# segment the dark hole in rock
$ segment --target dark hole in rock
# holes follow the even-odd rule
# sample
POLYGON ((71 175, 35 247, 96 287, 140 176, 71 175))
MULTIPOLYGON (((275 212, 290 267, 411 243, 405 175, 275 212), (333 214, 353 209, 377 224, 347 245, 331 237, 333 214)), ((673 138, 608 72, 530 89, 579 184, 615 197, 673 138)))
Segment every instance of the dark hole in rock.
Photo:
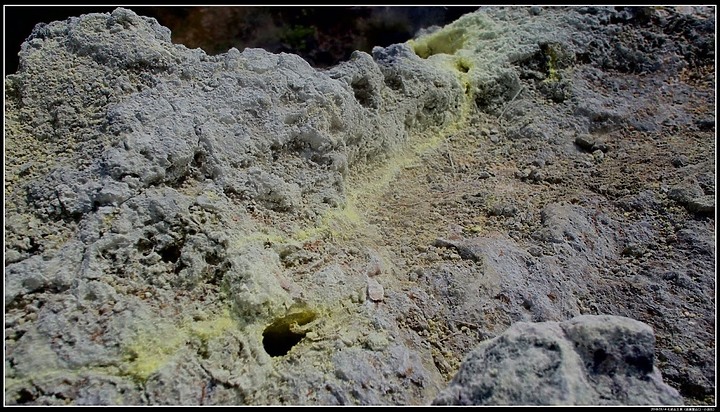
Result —
POLYGON ((596 349, 593 354, 593 368, 596 373, 602 373, 603 363, 608 359, 608 355, 605 350, 601 349, 596 349))
POLYGON ((706 395, 712 393, 707 391, 703 386, 699 384, 686 381, 683 381, 680 386, 680 392, 683 396, 698 399, 703 399, 706 395))
POLYGON ((22 388, 19 392, 19 396, 17 400, 18 405, 19 404, 25 404, 34 401, 36 398, 36 396, 26 389, 22 388))
POLYGON ((470 71, 471 67, 466 61, 462 60, 458 60, 456 63, 456 68, 461 72, 466 73, 470 71))
POLYGON ((141 238, 137 241, 136 246, 137 250, 143 254, 143 255, 147 255, 149 252, 153 250, 153 244, 150 240, 143 238, 141 238))
POLYGON ((316 319, 317 314, 306 306, 302 305, 300 306, 293 306, 284 317, 277 319, 273 323, 266 327, 263 333, 263 346, 266 352, 271 356, 276 357, 285 355, 306 336, 306 331, 299 328, 311 322, 316 319))
POLYGON ((159 251, 161 258, 164 262, 173 262, 173 263, 177 262, 180 257, 181 253, 181 248, 176 245, 171 244, 159 251))
POLYGON ((29 238, 29 243, 30 247, 27 249, 27 253, 31 255, 38 254, 41 250, 41 245, 32 237, 29 238))
POLYGON ((198 151, 194 153, 193 162, 192 166, 201 167, 205 163, 207 155, 202 151, 198 151))
POLYGON ((356 99, 362 106, 376 108, 376 105, 373 98, 373 91, 371 86, 367 78, 361 78, 351 84, 356 99))
POLYGON ((403 90, 403 85, 402 78, 398 75, 394 74, 392 75, 387 75, 384 77, 384 81, 386 85, 387 86, 391 89, 396 91, 400 91, 403 90))
POLYGON ((266 331, 263 335, 263 345, 266 351, 269 355, 274 357, 286 355, 290 350, 294 346, 300 342, 305 337, 305 333, 297 334, 292 332, 288 329, 281 331, 266 331))
POLYGON ((637 368, 638 372, 644 374, 651 373, 653 369, 654 365, 654 359, 651 353, 632 353, 625 356, 625 362, 637 368))

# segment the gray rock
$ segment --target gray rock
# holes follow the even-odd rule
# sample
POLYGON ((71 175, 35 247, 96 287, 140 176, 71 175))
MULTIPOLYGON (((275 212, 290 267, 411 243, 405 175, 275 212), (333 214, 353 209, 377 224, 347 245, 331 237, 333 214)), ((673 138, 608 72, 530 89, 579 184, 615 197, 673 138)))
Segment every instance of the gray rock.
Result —
POLYGON ((592 136, 586 135, 581 135, 576 137, 575 144, 584 150, 591 153, 595 154, 595 152, 600 151, 601 153, 605 153, 609 150, 608 146, 604 143, 600 141, 596 141, 592 136))
POLYGON ((687 203, 687 207, 690 211, 703 214, 707 214, 711 215, 714 214, 715 208, 715 195, 704 195, 690 199, 687 203))
POLYGON ((682 399, 677 391, 663 383, 659 370, 654 365, 655 338, 652 329, 644 323, 623 317, 584 315, 564 322, 516 323, 498 337, 480 344, 464 361, 459 371, 448 387, 432 403, 436 405, 682 405, 682 399))
POLYGON ((616 202, 618 206, 627 211, 637 211, 646 212, 658 210, 661 206, 661 204, 658 200, 654 191, 646 190, 639 193, 622 197, 616 202))
POLYGON ((686 182, 686 184, 674 187, 668 192, 668 197, 671 199, 676 201, 681 204, 686 205, 694 199, 702 195, 703 193, 700 187, 696 184, 690 182, 686 182))

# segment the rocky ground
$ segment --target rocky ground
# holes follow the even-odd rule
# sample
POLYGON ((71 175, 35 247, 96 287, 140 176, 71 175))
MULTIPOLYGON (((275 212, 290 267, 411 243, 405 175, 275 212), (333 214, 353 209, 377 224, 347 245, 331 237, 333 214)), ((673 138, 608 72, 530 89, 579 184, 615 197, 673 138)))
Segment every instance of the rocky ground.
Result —
MULTIPOLYGON (((429 404, 440 396, 475 347, 527 322, 566 322, 580 315, 617 315, 643 322, 655 332, 654 366, 687 405, 715 405, 715 8, 516 8, 486 8, 398 47, 379 48, 328 69, 315 70, 296 57, 249 50, 213 56, 169 44, 169 33, 150 21, 122 12, 52 25, 36 31, 23 50, 18 75, 6 78, 5 393, 8 404, 429 404), (106 33, 132 33, 123 39, 144 47, 133 55, 106 33)), ((606 403, 640 402, 617 395, 606 403)), ((538 398, 519 398, 515 403, 542 403, 538 398)))

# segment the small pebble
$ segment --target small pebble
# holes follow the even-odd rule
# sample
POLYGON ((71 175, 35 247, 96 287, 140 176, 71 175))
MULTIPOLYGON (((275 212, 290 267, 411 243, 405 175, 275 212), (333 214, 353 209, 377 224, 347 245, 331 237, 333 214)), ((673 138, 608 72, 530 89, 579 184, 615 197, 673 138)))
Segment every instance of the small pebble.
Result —
POLYGON ((382 285, 376 280, 372 278, 368 278, 367 282, 368 284, 367 288, 368 298, 373 301, 376 302, 382 301, 384 298, 384 289, 382 285))

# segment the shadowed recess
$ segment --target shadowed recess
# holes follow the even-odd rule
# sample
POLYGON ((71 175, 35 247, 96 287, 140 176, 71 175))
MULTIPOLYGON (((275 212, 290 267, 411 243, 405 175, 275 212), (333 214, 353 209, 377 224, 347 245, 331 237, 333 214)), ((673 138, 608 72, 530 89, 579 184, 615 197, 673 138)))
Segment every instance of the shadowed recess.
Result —
POLYGON ((274 321, 273 323, 266 327, 263 333, 263 345, 266 352, 271 356, 276 357, 285 355, 306 336, 306 330, 299 327, 306 325, 316 319, 317 314, 306 306, 293 306, 285 316, 274 321))

